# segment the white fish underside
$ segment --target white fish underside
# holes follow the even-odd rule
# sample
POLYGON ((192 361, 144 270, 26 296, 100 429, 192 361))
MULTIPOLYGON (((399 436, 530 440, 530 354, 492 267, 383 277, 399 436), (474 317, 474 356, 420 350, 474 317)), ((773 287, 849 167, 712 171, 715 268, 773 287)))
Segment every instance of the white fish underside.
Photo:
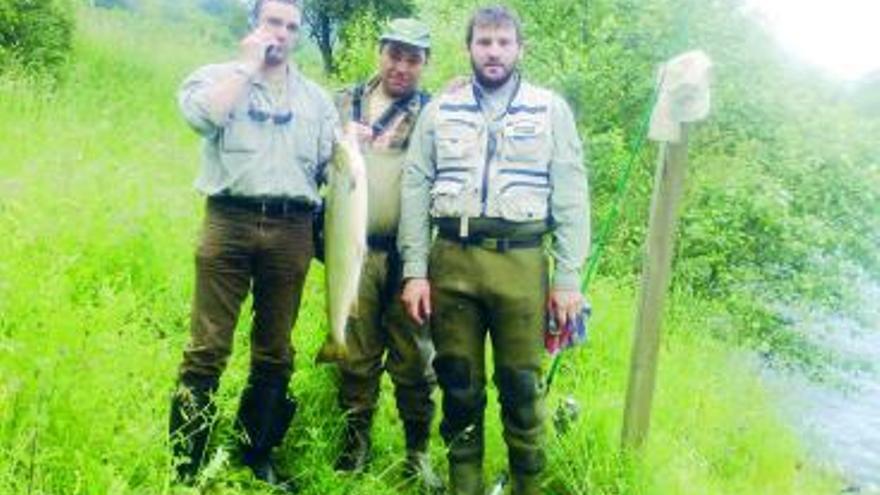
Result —
POLYGON ((329 185, 326 201, 324 230, 325 252, 326 303, 329 331, 326 341, 316 357, 319 362, 338 361, 346 358, 345 328, 357 301, 360 277, 367 250, 367 179, 364 159, 353 136, 347 134, 338 137, 329 173, 329 185))

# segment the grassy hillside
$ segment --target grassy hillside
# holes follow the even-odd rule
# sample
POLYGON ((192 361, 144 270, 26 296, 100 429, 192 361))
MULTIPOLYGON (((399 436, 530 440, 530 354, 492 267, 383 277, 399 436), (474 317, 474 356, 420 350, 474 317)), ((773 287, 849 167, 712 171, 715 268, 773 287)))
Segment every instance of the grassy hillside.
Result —
MULTIPOLYGON (((159 494, 187 492, 171 486, 166 437, 167 404, 185 340, 193 277, 192 254, 201 215, 201 201, 190 187, 198 166, 198 140, 178 116, 174 101, 176 86, 187 71, 202 63, 222 59, 228 52, 199 31, 108 12, 81 11, 74 56, 67 83, 52 93, 39 83, 9 74, 0 79, 0 233, 5 245, 0 262, 0 483, 0 494, 159 494)), ((703 335, 715 307, 681 294, 669 314, 652 435, 645 457, 635 462, 622 459, 617 450, 629 353, 633 290, 625 284, 601 277, 591 290, 595 311, 591 344, 570 355, 548 403, 552 410, 565 394, 575 395, 584 413, 565 436, 550 435, 549 493, 561 494, 825 494, 839 491, 836 481, 805 460, 798 443, 777 418, 756 377, 756 367, 749 357, 703 335)), ((311 362, 324 331, 321 273, 314 267, 294 338, 299 357, 293 387, 302 408, 280 452, 283 465, 310 494, 356 494, 407 493, 399 477, 402 437, 386 384, 375 433, 376 458, 370 473, 359 478, 341 477, 331 471, 342 424, 335 407, 331 370, 311 362)), ((233 461, 230 421, 246 374, 246 321, 237 333, 236 352, 218 394, 223 419, 215 439, 220 454, 213 459, 205 484, 208 493, 264 493, 264 489, 233 461)), ((506 460, 495 401, 490 401, 487 430, 489 476, 501 470, 506 460)), ((436 463, 445 472, 442 444, 435 433, 433 447, 436 463)), ((317 71, 312 54, 303 52, 309 72, 317 71)))

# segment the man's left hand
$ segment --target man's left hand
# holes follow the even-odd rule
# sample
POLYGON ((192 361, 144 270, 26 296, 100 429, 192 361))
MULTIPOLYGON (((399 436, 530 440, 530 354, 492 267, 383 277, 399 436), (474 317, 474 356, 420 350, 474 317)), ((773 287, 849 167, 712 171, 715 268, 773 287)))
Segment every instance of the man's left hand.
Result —
POLYGON ((570 321, 574 321, 578 316, 584 304, 584 298, 580 291, 574 290, 552 289, 549 295, 547 305, 548 312, 552 315, 556 322, 558 328, 563 328, 570 321))
POLYGON ((359 122, 351 121, 346 124, 345 129, 346 133, 354 135, 360 146, 364 146, 372 140, 372 128, 359 122))

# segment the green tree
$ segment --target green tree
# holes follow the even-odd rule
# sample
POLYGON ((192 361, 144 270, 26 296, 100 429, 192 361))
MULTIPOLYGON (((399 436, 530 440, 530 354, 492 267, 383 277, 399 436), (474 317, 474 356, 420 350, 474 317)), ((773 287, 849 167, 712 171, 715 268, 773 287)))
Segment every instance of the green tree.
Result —
POLYGON ((413 0, 305 0, 305 22, 310 34, 317 44, 321 52, 325 74, 331 74, 337 70, 334 54, 335 45, 344 38, 343 32, 346 24, 353 19, 367 15, 371 16, 375 23, 391 17, 411 15, 414 9, 413 0))
POLYGON ((74 23, 72 5, 65 0, 0 0, 0 67, 7 68, 20 65, 30 72, 46 73, 58 76, 70 53, 74 23))

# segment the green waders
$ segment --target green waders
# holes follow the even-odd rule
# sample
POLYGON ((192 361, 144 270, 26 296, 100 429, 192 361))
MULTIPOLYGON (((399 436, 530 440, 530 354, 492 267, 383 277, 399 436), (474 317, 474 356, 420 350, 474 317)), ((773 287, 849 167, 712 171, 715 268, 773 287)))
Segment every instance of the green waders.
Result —
POLYGON ((503 426, 515 494, 539 494, 538 478, 545 464, 542 442, 545 415, 541 364, 543 352, 542 336, 547 288, 546 261, 542 247, 514 248, 500 251, 439 238, 432 248, 430 262, 433 313, 432 334, 437 354, 434 365, 443 394, 441 433, 449 448, 450 480, 453 494, 468 495, 483 493, 483 425, 486 402, 485 343, 487 332, 492 343, 495 369, 494 380, 499 391, 503 426))
POLYGON ((357 311, 350 318, 346 336, 350 357, 340 365, 339 401, 348 418, 343 451, 336 465, 337 469, 347 471, 361 471, 368 461, 371 444, 370 435, 373 412, 377 406, 381 373, 386 368, 394 384, 397 407, 405 428, 408 473, 422 478, 433 477, 427 458, 428 439, 435 406, 431 395, 437 381, 430 364, 434 352, 427 328, 414 325, 405 314, 400 300, 400 263, 393 250, 393 242, 387 240, 387 251, 376 247, 369 250, 362 274, 357 311))

